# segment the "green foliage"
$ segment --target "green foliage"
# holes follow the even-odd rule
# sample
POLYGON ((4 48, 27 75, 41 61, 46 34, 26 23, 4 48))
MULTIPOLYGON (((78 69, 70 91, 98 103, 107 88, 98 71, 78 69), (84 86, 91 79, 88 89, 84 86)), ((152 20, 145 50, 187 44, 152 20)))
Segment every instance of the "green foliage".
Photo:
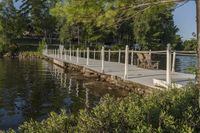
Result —
MULTIPOLYGON (((175 45, 180 42, 178 40, 181 39, 176 37, 177 28, 174 24, 172 12, 173 3, 167 4, 162 4, 158 6, 149 6, 142 8, 133 8, 139 4, 145 3, 146 1, 142 2, 138 1, 123 1, 125 0, 111 1, 100 0, 96 1, 92 0, 85 1, 79 0, 73 1, 65 0, 62 2, 57 3, 55 7, 51 9, 51 14, 57 18, 58 25, 58 30, 60 34, 60 40, 63 42, 76 42, 79 44, 83 43, 88 44, 93 44, 98 42, 104 44, 116 44, 114 43, 132 45, 135 41, 141 45, 143 49, 152 49, 152 50, 160 48, 165 49, 167 42, 175 45)), ((149 0, 148 3, 155 2, 155 0, 149 0)))
POLYGON ((125 49, 125 45, 120 44, 116 44, 111 46, 113 47, 110 49, 114 50, 118 50, 121 49, 121 50, 125 49))
POLYGON ((192 65, 186 69, 186 72, 194 74, 197 74, 197 69, 196 65, 192 65))
POLYGON ((43 56, 41 53, 37 52, 32 52, 28 51, 30 52, 26 51, 28 52, 21 52, 19 55, 20 58, 42 58, 43 56))
POLYGON ((43 1, 45 0, 24 0, 20 2, 19 9, 15 7, 14 3, 18 1, 18 0, 15 1, 11 0, 3 0, 0 4, 0 53, 4 53, 9 51, 9 45, 17 45, 17 40, 25 38, 27 38, 28 34, 29 38, 33 36, 40 37, 45 37, 43 38, 51 37, 55 30, 55 20, 49 13, 49 9, 54 6, 57 1, 55 0, 53 1, 49 0, 43 1))
POLYGON ((44 38, 39 44, 39 46, 37 50, 38 52, 42 54, 42 53, 46 46, 46 42, 44 38))
POLYGON ((198 106, 198 91, 192 84, 183 89, 174 89, 169 91, 165 91, 155 92, 147 96, 142 96, 135 94, 131 94, 124 98, 116 99, 107 95, 101 99, 98 105, 90 110, 81 110, 79 114, 75 116, 67 114, 62 110, 61 114, 51 113, 48 119, 41 122, 36 122, 31 120, 30 122, 26 122, 21 126, 19 127, 19 131, 27 133, 50 132, 88 132, 125 132, 148 133, 155 133, 170 132, 183 133, 196 132, 200 130, 200 110, 198 106))
MULTIPOLYGON (((55 20, 49 13, 49 9, 55 5, 55 3, 59 0, 23 0, 21 5, 20 6, 19 12, 23 17, 26 21, 27 23, 25 24, 31 26, 31 28, 29 27, 28 26, 26 30, 32 33, 33 35, 33 33, 45 36, 45 37, 53 32, 55 28, 55 20)), ((21 0, 17 0, 15 1, 19 1, 21 0)))
POLYGON ((174 23, 172 11, 170 5, 161 5, 160 7, 156 6, 146 10, 142 13, 141 14, 136 16, 136 18, 134 22, 134 33, 136 41, 138 42, 143 50, 150 50, 166 49, 166 45, 169 43, 173 44, 176 40, 176 34, 178 30, 174 23))
POLYGON ((42 132, 51 133, 65 133, 67 131, 72 132, 73 130, 72 126, 75 125, 76 121, 73 120, 75 120, 73 115, 70 115, 70 116, 65 113, 65 111, 61 111, 61 114, 58 115, 58 114, 52 112, 51 114, 50 112, 49 118, 47 120, 40 122, 36 122, 32 120, 30 122, 26 122, 19 128, 19 132, 28 133, 40 133, 38 132, 44 133, 42 132))
POLYGON ((192 39, 184 41, 183 46, 184 44, 184 50, 187 51, 196 51, 197 47, 197 39, 196 38, 192 38, 192 39))

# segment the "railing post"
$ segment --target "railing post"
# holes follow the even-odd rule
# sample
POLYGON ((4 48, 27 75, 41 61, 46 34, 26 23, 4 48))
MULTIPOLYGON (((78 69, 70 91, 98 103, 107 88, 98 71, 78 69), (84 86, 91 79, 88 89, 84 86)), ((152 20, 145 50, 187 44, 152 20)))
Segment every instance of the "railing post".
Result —
POLYGON ((62 58, 62 51, 63 50, 59 49, 60 56, 59 57, 61 60, 62 58))
POLYGON ((167 54, 166 53, 167 57, 166 68, 166 81, 169 88, 171 84, 171 48, 169 43, 167 46, 167 52, 166 50, 167 54))
POLYGON ((128 45, 126 45, 125 54, 125 68, 124 75, 124 79, 127 79, 128 77, 128 60, 129 50, 128 45))
POLYGON ((96 52, 94 48, 94 61, 96 58, 96 52))
POLYGON ((79 49, 78 47, 76 52, 77 60, 77 65, 79 62, 79 49))
POLYGON ((89 63, 89 48, 87 48, 87 63, 86 63, 88 67, 89 63))
POLYGON ((102 65, 101 72, 104 73, 104 57, 105 59, 104 52, 104 46, 103 46, 101 51, 101 55, 102 65))
POLYGON ((133 54, 133 48, 131 51, 131 65, 133 65, 133 56, 134 52, 133 54))
POLYGON ((175 66, 176 56, 176 52, 174 50, 173 55, 173 59, 172 68, 172 72, 175 72, 175 66))
POLYGON ((70 47, 69 52, 70 56, 69 54, 70 58, 70 62, 72 60, 72 56, 71 58, 72 54, 72 49, 70 47))
POLYGON ((151 60, 151 50, 149 50, 149 55, 151 60))
POLYGON ((67 51, 68 50, 64 49, 65 53, 64 51, 65 59, 66 61, 67 59, 67 51))
POLYGON ((109 48, 108 55, 108 60, 110 63, 111 52, 109 48))
POLYGON ((118 59, 118 63, 121 63, 121 49, 119 49, 118 59))

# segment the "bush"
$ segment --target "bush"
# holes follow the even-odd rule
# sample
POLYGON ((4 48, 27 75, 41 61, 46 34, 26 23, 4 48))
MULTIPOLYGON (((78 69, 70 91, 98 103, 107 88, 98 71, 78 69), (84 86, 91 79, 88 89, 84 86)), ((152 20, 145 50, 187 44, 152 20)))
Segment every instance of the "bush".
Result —
POLYGON ((44 49, 45 49, 46 43, 45 39, 43 39, 39 44, 39 46, 37 50, 41 55, 44 49))
POLYGON ((32 52, 28 51, 26 52, 21 52, 19 55, 20 58, 43 58, 43 55, 41 53, 37 52, 32 52))
POLYGON ((58 133, 71 132, 112 132, 123 132, 146 133, 156 133, 166 132, 187 133, 196 132, 200 131, 200 110, 198 106, 198 90, 192 85, 191 85, 184 89, 175 89, 168 91, 164 92, 162 91, 154 93, 148 96, 142 96, 135 94, 131 94, 124 98, 116 99, 107 95, 101 99, 98 105, 90 110, 81 110, 77 117, 66 113, 62 110, 61 114, 51 113, 48 119, 41 122, 29 121, 31 122, 26 122, 21 126, 19 128, 19 132, 31 133, 46 132, 53 133, 60 132, 58 133))

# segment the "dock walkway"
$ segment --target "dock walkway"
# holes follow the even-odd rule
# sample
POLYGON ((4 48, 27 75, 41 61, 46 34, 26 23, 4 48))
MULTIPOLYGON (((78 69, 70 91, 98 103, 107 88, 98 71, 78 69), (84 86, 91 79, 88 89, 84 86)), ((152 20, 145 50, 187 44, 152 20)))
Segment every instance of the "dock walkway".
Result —
MULTIPOLYGON (((152 88, 156 88, 156 86, 162 84, 162 83, 165 84, 166 78, 166 70, 153 70, 141 68, 137 67, 138 66, 128 64, 127 68, 128 68, 127 72, 128 72, 126 80, 124 77, 125 64, 116 62, 112 62, 104 61, 104 73, 108 75, 111 75, 119 77, 125 80, 131 81, 135 83, 138 83, 152 88)), ((99 73, 102 73, 102 60, 93 59, 89 59, 81 57, 78 57, 78 60, 77 57, 78 56, 62 55, 60 56, 53 52, 47 52, 47 51, 43 54, 47 57, 57 60, 61 62, 69 63, 81 66, 85 66, 84 67, 95 71, 99 73)), ((171 72, 171 77, 172 83, 176 84, 178 86, 176 87, 181 87, 185 85, 189 82, 192 81, 194 82, 195 78, 195 75, 176 72, 171 72)))

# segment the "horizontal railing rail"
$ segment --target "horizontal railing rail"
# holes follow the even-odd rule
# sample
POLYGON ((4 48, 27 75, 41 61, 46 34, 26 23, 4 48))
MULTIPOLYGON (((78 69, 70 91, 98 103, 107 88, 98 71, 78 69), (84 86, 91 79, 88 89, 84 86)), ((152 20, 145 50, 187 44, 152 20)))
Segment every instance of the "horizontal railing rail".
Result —
POLYGON ((69 57, 69 61, 72 61, 72 57, 76 57, 76 62, 78 65, 80 58, 85 58, 86 60, 86 65, 89 65, 91 59, 96 60, 100 60, 101 62, 101 71, 104 72, 105 68, 104 61, 120 63, 124 64, 124 79, 127 79, 128 77, 128 66, 134 64, 134 59, 135 55, 142 54, 150 54, 148 55, 155 54, 166 55, 166 79, 167 84, 171 84, 171 72, 175 72, 175 66, 176 56, 188 56, 186 55, 193 56, 197 56, 196 51, 179 51, 171 50, 170 46, 168 46, 166 50, 154 51, 136 51, 132 49, 129 49, 127 45, 126 48, 127 49, 111 50, 112 49, 105 50, 105 48, 103 46, 101 50, 96 50, 94 49, 90 50, 89 48, 85 49, 78 49, 80 48, 74 49, 64 49, 64 47, 59 47, 59 49, 46 49, 46 51, 44 51, 44 54, 51 56, 55 58, 60 58, 66 60, 67 60, 67 57, 69 57), (116 57, 114 61, 112 57, 116 57))

